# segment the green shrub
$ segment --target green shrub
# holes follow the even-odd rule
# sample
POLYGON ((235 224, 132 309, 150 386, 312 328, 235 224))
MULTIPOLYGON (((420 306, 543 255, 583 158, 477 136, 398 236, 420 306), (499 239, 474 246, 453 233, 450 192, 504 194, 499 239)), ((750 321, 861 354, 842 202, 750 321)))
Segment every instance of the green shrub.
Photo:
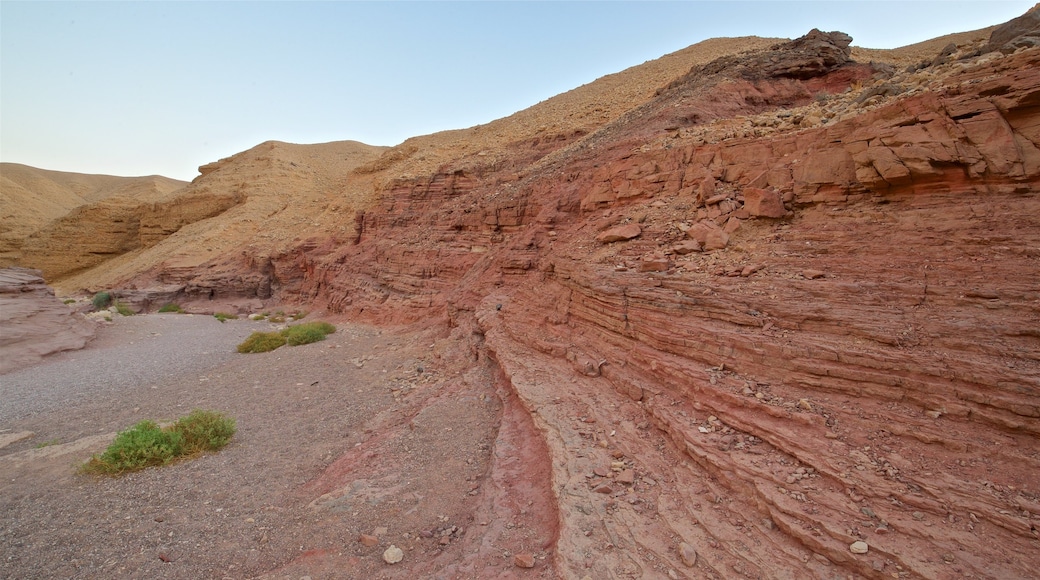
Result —
POLYGON ((297 325, 284 329, 281 333, 285 338, 288 344, 292 346, 307 344, 324 340, 327 335, 335 332, 335 326, 326 322, 311 322, 297 325))
POLYGON ((158 311, 160 313, 184 313, 183 309, 178 304, 172 303, 167 303, 162 306, 158 311))
POLYGON ((62 302, 67 305, 75 303, 77 301, 74 299, 66 299, 62 302))
POLYGON ((238 319, 238 315, 227 313, 219 312, 214 314, 214 317, 222 323, 223 323, 227 320, 231 320, 238 319))
POLYGON ((136 471, 152 466, 164 465, 176 460, 189 457, 207 451, 216 451, 228 444, 236 430, 235 421, 219 413, 211 411, 196 410, 165 429, 161 428, 152 420, 141 421, 129 429, 119 433, 103 454, 95 455, 81 467, 82 472, 115 475, 130 471, 136 471))
POLYGON ((236 430, 235 420, 213 411, 195 410, 191 414, 178 420, 171 429, 182 436, 184 449, 187 455, 205 451, 216 451, 228 444, 236 430))
POLYGON ((114 441, 102 454, 93 456, 82 468, 86 473, 117 474, 129 471, 137 471, 150 466, 163 465, 172 461, 183 453, 183 439, 180 434, 161 429, 154 421, 146 420, 138 423, 129 429, 118 433, 114 441))
POLYGON ((271 332, 254 332, 242 343, 237 348, 238 353, 260 353, 274 350, 286 344, 286 338, 279 333, 271 332))
POLYGON ((101 310, 108 307, 112 301, 112 297, 110 293, 106 291, 102 291, 95 294, 92 300, 92 305, 95 310, 101 310))
POLYGON ((122 302, 116 301, 114 305, 118 313, 122 316, 132 316, 137 314, 122 302))

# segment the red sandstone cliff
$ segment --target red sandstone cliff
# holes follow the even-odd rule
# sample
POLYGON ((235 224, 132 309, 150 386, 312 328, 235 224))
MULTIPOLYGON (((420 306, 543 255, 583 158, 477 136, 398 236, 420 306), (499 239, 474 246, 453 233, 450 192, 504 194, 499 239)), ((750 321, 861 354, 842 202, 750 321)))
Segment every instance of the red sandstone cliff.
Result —
MULTIPOLYGON (((505 427, 496 445, 505 450, 537 437, 524 459, 539 464, 519 473, 498 462, 489 478, 552 494, 538 504, 550 535, 551 573, 563 577, 822 577, 854 575, 872 578, 1030 577, 1040 561, 1040 284, 1040 55, 1027 27, 1007 41, 957 45, 908 68, 852 60, 845 35, 820 33, 762 50, 701 63, 605 116, 551 130, 532 129, 515 139, 422 155, 422 142, 406 144, 339 175, 312 172, 326 187, 312 199, 320 218, 296 239, 231 249, 205 260, 126 271, 125 285, 175 284, 186 298, 290 300, 369 322, 445 324, 460 346, 453 363, 479 368, 499 384, 505 427), (360 192, 360 182, 377 193, 356 213, 339 208, 336 191, 360 192), (863 554, 849 550, 858 540, 869 546, 863 554)), ((297 167, 275 154, 257 156, 286 177, 297 167)))
POLYGON ((317 245, 296 262, 307 274, 285 294, 367 320, 404 322, 443 315, 495 363, 548 445, 560 528, 554 558, 561 576, 655 575, 666 569, 687 570, 681 551, 695 545, 703 571, 724 577, 825 577, 834 566, 865 577, 1028 577, 1037 563, 1040 408, 1040 267, 1040 53, 1035 49, 971 57, 903 72, 848 61, 843 37, 816 34, 757 56, 718 60, 665 87, 646 105, 526 166, 511 180, 473 159, 447 165, 432 176, 388 184, 381 204, 360 216, 356 241, 317 245), (624 224, 630 231, 611 243, 598 234, 624 224), (870 545, 864 556, 849 551, 859 539, 870 545))

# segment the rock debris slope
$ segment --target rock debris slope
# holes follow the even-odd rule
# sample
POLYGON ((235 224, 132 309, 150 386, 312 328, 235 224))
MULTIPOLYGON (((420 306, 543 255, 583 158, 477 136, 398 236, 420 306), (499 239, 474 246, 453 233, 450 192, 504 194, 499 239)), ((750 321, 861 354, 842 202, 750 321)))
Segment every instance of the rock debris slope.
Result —
MULTIPOLYGON (((1030 577, 1040 562, 1040 158, 1040 53, 1027 17, 1025 28, 1005 39, 1007 27, 899 59, 855 60, 846 35, 813 31, 802 38, 693 63, 593 119, 534 125, 478 143, 490 126, 418 139, 355 166, 337 184, 344 198, 375 192, 344 211, 329 187, 308 236, 206 262, 122 270, 113 280, 138 288, 179 283, 186 298, 271 299, 300 303, 378 324, 447 324, 458 345, 453 363, 471 366, 499 389, 505 425, 529 425, 498 434, 503 449, 535 433, 546 448, 518 480, 551 493, 538 510, 553 520, 542 575, 571 578, 1030 577)), ((319 475, 308 488, 318 502, 350 470, 319 475)), ((503 463, 494 463, 488 477, 505 482, 503 463)))

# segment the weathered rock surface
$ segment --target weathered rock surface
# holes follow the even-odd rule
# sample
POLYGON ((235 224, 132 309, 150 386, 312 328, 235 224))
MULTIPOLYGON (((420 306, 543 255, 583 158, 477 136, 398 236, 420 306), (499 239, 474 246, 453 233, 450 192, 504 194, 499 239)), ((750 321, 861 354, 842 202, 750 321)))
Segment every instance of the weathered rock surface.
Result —
POLYGON ((160 176, 138 177, 119 177, 103 175, 90 175, 44 170, 13 163, 1 163, 0 168, 0 268, 27 263, 21 251, 26 238, 35 232, 79 207, 86 206, 111 198, 134 200, 138 203, 157 201, 188 184, 160 176))
MULTIPOLYGON (((647 105, 538 164, 518 183, 504 188, 476 175, 462 191, 391 187, 378 207, 366 210, 356 245, 311 252, 298 296, 370 320, 414 321, 444 311, 462 328, 474 318, 485 345, 549 444, 560 524, 554 564, 563 576, 653 573, 650 564, 627 556, 644 550, 676 571, 686 566, 674 548, 676 538, 704 548, 698 563, 722 575, 821 576, 834 566, 871 578, 900 568, 914 578, 943 575, 946 563, 927 554, 957 551, 962 572, 1022 576, 1037 562, 999 556, 1029 552, 1038 515, 1015 506, 1040 494, 1033 483, 1040 465, 1031 452, 1040 436, 1037 264, 1040 165, 1036 165, 1040 53, 1028 51, 919 74, 929 83, 861 108, 850 93, 821 125, 780 130, 787 111, 810 107, 816 92, 892 80, 853 63, 807 79, 750 75, 741 65, 715 67, 711 78, 691 77, 647 105), (702 237, 707 253, 684 253, 666 273, 640 267, 660 246, 702 237), (731 117, 738 111, 769 124, 717 141, 698 124, 731 117), (641 235, 615 247, 597 244, 598 224, 624 218, 640 224, 641 235), (619 456, 633 463, 633 490, 594 473, 594 468, 619 456), (850 557, 849 545, 867 539, 881 567, 850 557), (943 523, 936 529, 910 516, 922 509, 943 523), (605 361, 596 373, 585 373, 582 360, 605 361), (739 221, 732 235, 718 236, 731 218, 739 221), (981 461, 975 450, 1000 448, 981 461), (602 554, 602 536, 616 549, 602 554), (749 535, 757 548, 741 550, 749 535)), ((426 183, 459 179, 450 166, 426 183)))
MULTIPOLYGON (((980 42, 936 58, 944 43, 911 71, 850 60, 846 36, 814 32, 801 40, 697 65, 622 113, 567 131, 420 164, 407 147, 393 149, 344 180, 366 180, 380 194, 350 219, 329 211, 330 232, 314 231, 272 252, 244 250, 199 264, 171 262, 123 277, 136 285, 181 284, 200 297, 247 294, 297 302, 379 324, 446 324, 466 357, 500 388, 503 417, 541 436, 540 446, 509 432, 500 433, 501 459, 487 475, 499 488, 493 504, 517 518, 528 500, 556 518, 545 531, 546 568, 559 577, 659 577, 689 569, 720 577, 947 577, 1027 577, 1035 570, 1040 498, 1040 293, 1035 280, 1040 261, 1040 48, 982 54, 980 42), (598 236, 626 224, 638 224, 639 235, 606 244, 598 236), (870 545, 866 559, 849 550, 860 542, 870 545)), ((332 466, 320 493, 344 486, 332 466)), ((231 170, 231 161, 206 168, 201 181, 231 170)), ((361 465, 366 458, 348 452, 337 463, 361 465)), ((480 531, 464 540, 481 547, 480 531)))
POLYGON ((37 362, 47 355, 55 352, 78 349, 86 345, 96 332, 95 324, 72 310, 55 297, 53 290, 46 286, 40 272, 22 268, 0 268, 0 346, 0 374, 10 372, 37 362))

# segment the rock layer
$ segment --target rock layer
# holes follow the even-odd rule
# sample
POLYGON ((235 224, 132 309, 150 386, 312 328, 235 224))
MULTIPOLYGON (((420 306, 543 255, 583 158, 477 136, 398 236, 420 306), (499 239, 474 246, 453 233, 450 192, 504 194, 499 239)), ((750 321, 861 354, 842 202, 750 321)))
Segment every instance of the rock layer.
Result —
POLYGON ((0 268, 0 328, 4 329, 0 335, 0 374, 7 373, 38 362, 47 355, 55 352, 78 349, 86 345, 96 332, 95 324, 71 309, 56 298, 52 289, 46 286, 40 272, 22 268, 0 268))
POLYGON ((307 253, 307 273, 295 296, 370 320, 414 321, 445 308, 456 326, 474 318, 487 348, 548 443, 561 525, 554 560, 561 576, 655 575, 687 569, 681 545, 702 554, 694 566, 717 576, 826 576, 835 566, 864 577, 938 577, 955 573, 1023 577, 1038 562, 1023 557, 1037 541, 1036 437, 1040 434, 1037 262, 1040 166, 1036 165, 1040 53, 1028 50, 1006 57, 991 55, 918 73, 916 88, 877 92, 859 102, 849 93, 821 125, 800 129, 790 121, 819 96, 856 84, 880 87, 892 78, 854 63, 807 78, 747 74, 745 64, 722 63, 662 92, 655 101, 536 163, 515 184, 495 185, 492 177, 470 179, 449 167, 418 187, 391 187, 378 207, 365 211, 356 244, 307 253), (670 255, 669 248, 688 237, 703 243, 705 251, 670 255), (639 237, 603 238, 625 224, 639 224, 639 237), (860 540, 870 544, 865 555, 849 551, 860 540), (740 111, 751 120, 724 127, 740 111), (663 258, 663 269, 640 267, 663 258))

